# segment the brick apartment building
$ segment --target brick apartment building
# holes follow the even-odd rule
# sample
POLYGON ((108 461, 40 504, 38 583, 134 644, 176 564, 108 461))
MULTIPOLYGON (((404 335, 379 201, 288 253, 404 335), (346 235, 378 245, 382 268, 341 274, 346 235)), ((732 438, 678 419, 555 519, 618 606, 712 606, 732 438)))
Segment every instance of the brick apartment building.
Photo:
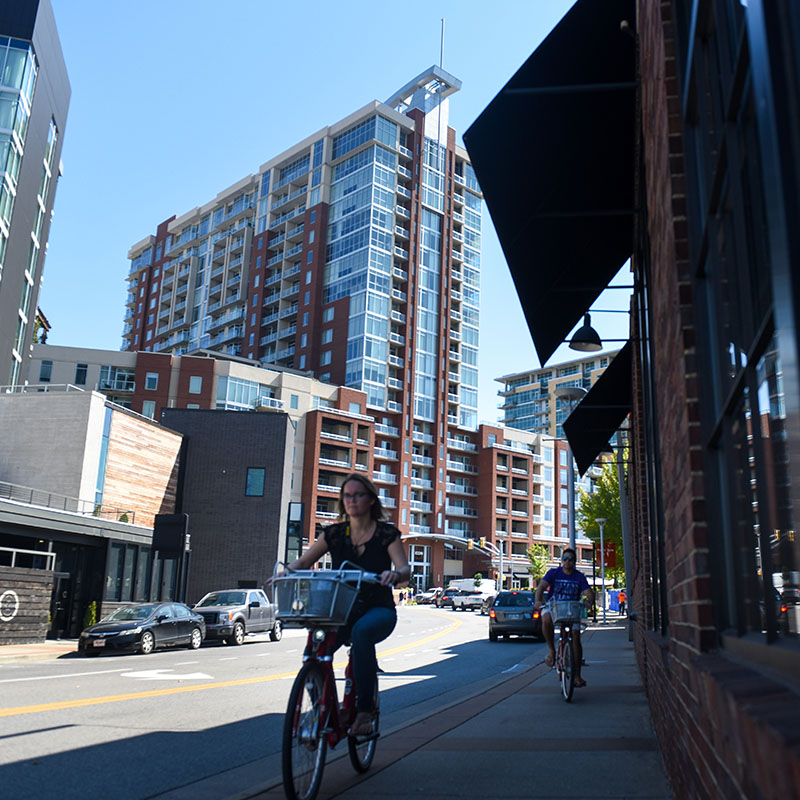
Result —
MULTIPOLYGON (((425 587, 480 572, 495 577, 499 564, 487 552, 466 551, 467 540, 484 538, 503 548, 506 577, 515 587, 529 584, 527 549, 534 544, 545 544, 555 564, 569 539, 567 519, 568 468, 565 441, 499 425, 481 424, 477 430, 458 429, 447 440, 445 509, 449 519, 446 529, 434 532, 401 524, 400 505, 427 514, 432 505, 399 488, 400 436, 391 419, 368 407, 366 393, 317 380, 308 374, 287 367, 265 366, 239 357, 205 351, 179 356, 162 353, 137 353, 37 345, 33 349, 29 375, 31 389, 53 389, 76 381, 81 387, 106 393, 113 402, 152 413, 161 421, 174 409, 285 411, 293 425, 294 458, 287 460, 289 501, 302 511, 301 538, 305 546, 318 535, 320 527, 336 519, 336 500, 342 479, 357 470, 374 480, 388 514, 404 531, 418 586, 425 587)), ((408 481, 414 491, 434 491, 434 484, 428 473, 433 459, 420 449, 431 445, 431 435, 414 427, 408 481)), ((592 564, 591 541, 578 534, 579 555, 586 569, 592 564)), ((281 557, 287 541, 275 539, 273 557, 281 557)), ((582 484, 591 489, 592 470, 582 484)))
POLYGON ((676 798, 783 798, 800 796, 800 756, 797 749, 800 692, 800 543, 795 535, 800 497, 800 352, 798 291, 800 151, 800 6, 790 1, 579 0, 466 133, 464 137, 512 271, 542 365, 629 257, 634 271, 630 339, 564 425, 580 468, 584 470, 627 415, 630 419, 628 464, 630 600, 636 651, 667 770, 676 798), (510 158, 523 146, 534 155, 525 166, 510 158), (531 268, 529 252, 541 254, 543 266, 531 268), (533 202, 519 208, 522 190, 533 202))

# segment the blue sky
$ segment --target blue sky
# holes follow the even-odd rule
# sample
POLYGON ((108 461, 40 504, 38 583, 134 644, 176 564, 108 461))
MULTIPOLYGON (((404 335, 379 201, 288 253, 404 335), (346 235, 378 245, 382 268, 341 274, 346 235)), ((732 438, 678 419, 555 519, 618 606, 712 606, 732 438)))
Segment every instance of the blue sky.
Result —
MULTIPOLYGON (((440 58, 441 18, 445 18, 444 68, 464 83, 451 100, 450 124, 460 136, 572 5, 571 0, 463 0, 456 2, 409 0, 401 4, 348 0, 295 3, 248 0, 51 0, 72 89, 62 157, 64 172, 58 186, 40 305, 52 326, 49 344, 116 349, 121 345, 129 247, 154 231, 159 222, 206 202, 283 150, 375 99, 383 100, 440 58)), ((488 211, 483 214, 479 419, 497 420, 497 377, 539 365, 488 211)), ((603 336, 624 336, 627 317, 617 314, 592 319, 603 336)), ((600 308, 618 307, 626 292, 616 292, 596 303, 600 308)), ((551 361, 566 360, 578 354, 563 347, 551 361)))

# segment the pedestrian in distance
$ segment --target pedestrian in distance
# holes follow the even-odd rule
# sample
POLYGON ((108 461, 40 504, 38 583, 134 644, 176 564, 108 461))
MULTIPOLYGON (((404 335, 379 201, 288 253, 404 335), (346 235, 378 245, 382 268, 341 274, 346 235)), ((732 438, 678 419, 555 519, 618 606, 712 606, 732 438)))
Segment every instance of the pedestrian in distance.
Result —
POLYGON ((619 612, 622 615, 626 614, 625 613, 627 596, 624 588, 618 592, 619 612))
POLYGON ((339 569, 344 561, 349 561, 364 570, 378 574, 381 584, 363 586, 346 625, 339 631, 339 645, 351 640, 357 694, 356 703, 356 716, 350 729, 350 735, 358 737, 371 735, 373 725, 373 700, 378 668, 375 645, 389 636, 396 626, 397 616, 392 589, 410 580, 410 567, 398 528, 383 519, 384 513, 376 488, 366 476, 355 473, 349 475, 342 484, 338 505, 340 521, 324 528, 323 532, 303 554, 288 566, 290 570, 310 568, 330 551, 333 569, 339 569))
MULTIPOLYGON (((562 554, 561 566, 549 570, 537 585, 534 607, 541 610, 542 631, 549 649, 545 660, 547 665, 551 667, 555 664, 554 626, 549 608, 543 604, 543 595, 546 590, 550 589, 550 600, 576 601, 582 598, 590 607, 594 600, 594 594, 585 575, 575 568, 576 554, 573 548, 565 548, 562 554)), ((587 682, 581 677, 582 655, 582 647, 580 633, 576 625, 572 635, 575 647, 575 687, 583 687, 587 682)))

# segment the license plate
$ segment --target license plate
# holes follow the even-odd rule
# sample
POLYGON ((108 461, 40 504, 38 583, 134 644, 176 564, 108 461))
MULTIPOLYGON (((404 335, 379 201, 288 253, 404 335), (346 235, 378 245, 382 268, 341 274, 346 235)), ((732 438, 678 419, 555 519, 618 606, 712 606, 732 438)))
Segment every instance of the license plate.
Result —
POLYGON ((522 618, 522 614, 508 614, 506 619, 513 620, 518 620, 522 618))
POLYGON ((104 639, 100 639, 92 642, 93 647, 101 647, 105 646, 106 643, 104 639))

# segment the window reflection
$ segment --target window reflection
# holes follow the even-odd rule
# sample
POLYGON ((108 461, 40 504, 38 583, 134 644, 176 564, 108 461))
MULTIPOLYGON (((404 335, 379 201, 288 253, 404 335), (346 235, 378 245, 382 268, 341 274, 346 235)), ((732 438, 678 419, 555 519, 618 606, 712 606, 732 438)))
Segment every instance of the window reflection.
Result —
POLYGON ((779 636, 797 637, 800 629, 800 564, 797 539, 792 515, 790 475, 786 445, 786 415, 782 376, 775 340, 759 361, 756 370, 758 389, 759 432, 763 449, 764 494, 768 498, 767 509, 769 516, 764 522, 769 528, 770 552, 764 560, 764 569, 769 571, 774 592, 769 592, 775 605, 776 627, 779 636))

